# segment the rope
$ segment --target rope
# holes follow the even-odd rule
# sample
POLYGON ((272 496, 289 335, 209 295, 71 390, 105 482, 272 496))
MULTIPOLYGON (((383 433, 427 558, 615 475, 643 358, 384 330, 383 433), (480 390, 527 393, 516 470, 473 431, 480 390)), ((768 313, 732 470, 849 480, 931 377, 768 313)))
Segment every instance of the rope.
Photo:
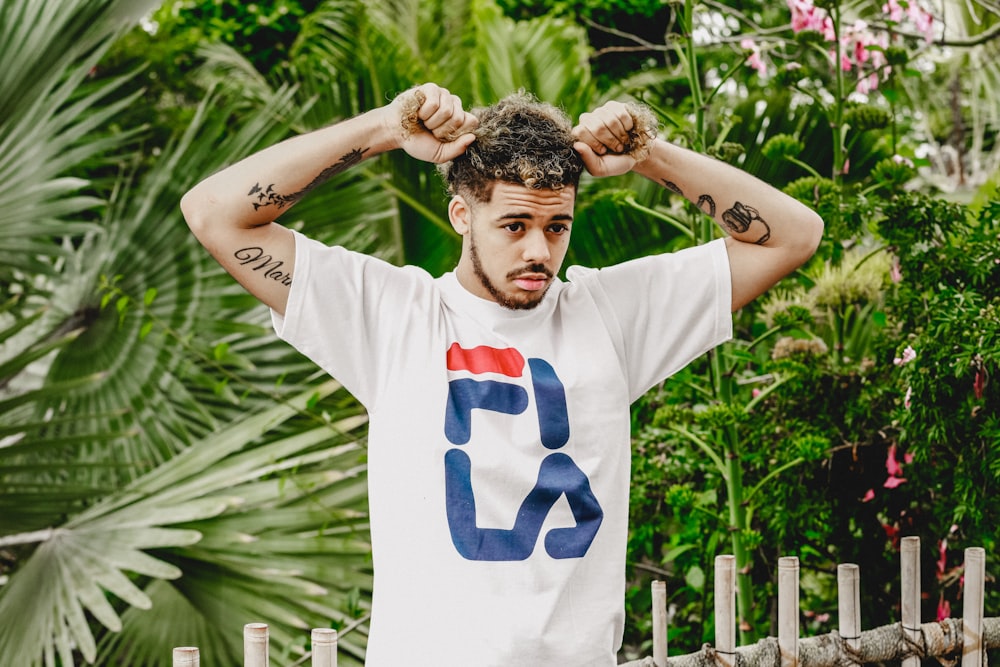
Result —
MULTIPOLYGON (((941 621, 921 624, 918 628, 903 627, 901 622, 864 631, 858 637, 843 637, 836 631, 823 635, 801 638, 799 642, 799 667, 850 667, 900 661, 908 657, 915 657, 921 660, 934 657, 945 667, 956 667, 962 654, 963 638, 961 619, 949 618, 941 621)), ((697 653, 668 657, 668 667, 719 667, 724 664, 740 667, 780 667, 781 659, 776 637, 768 637, 752 645, 738 647, 733 660, 732 654, 719 651, 707 643, 697 653)), ((983 618, 982 646, 984 650, 1000 648, 1000 617, 983 618)))

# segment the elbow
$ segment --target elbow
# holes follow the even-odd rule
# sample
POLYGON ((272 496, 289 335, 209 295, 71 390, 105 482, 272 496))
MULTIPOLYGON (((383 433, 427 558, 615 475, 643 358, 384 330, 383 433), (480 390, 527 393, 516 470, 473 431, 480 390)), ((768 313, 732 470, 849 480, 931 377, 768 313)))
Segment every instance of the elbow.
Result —
POLYGON ((797 254, 800 259, 799 266, 803 265, 811 259, 818 249, 824 234, 825 224, 822 218, 815 212, 810 209, 800 222, 799 227, 800 232, 796 246, 797 254))
POLYGON ((182 197, 179 204, 181 213, 186 223, 193 232, 197 232, 197 228, 201 227, 203 223, 201 222, 203 218, 200 214, 201 207, 198 205, 197 198, 193 190, 188 190, 182 197))
POLYGON ((810 247, 809 256, 811 257, 817 250, 823 238, 825 227, 825 223, 818 213, 810 210, 810 216, 807 218, 806 225, 809 230, 809 235, 808 246, 810 247))
POLYGON ((200 241, 204 241, 204 237, 209 231, 212 203, 204 194, 200 193, 197 187, 186 192, 181 199, 179 205, 181 213, 190 230, 200 241))

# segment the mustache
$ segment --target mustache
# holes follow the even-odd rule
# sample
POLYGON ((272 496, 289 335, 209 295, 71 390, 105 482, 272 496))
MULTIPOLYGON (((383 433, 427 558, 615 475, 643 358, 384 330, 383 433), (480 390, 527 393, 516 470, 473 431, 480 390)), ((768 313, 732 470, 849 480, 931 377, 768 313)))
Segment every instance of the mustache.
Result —
POLYGON ((524 268, 511 271, 506 276, 508 280, 514 280, 524 275, 533 274, 541 274, 546 276, 546 278, 551 279, 554 275, 552 271, 542 264, 534 264, 524 268))

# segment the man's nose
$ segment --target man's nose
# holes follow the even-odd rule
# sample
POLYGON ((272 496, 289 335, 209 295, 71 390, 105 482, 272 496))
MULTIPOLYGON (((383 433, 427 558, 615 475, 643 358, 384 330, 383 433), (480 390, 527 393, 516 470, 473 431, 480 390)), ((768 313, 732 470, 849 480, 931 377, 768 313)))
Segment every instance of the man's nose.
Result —
POLYGON ((550 254, 548 241, 543 230, 534 230, 525 235, 523 240, 522 255, 522 259, 527 263, 546 263, 550 258, 550 254))

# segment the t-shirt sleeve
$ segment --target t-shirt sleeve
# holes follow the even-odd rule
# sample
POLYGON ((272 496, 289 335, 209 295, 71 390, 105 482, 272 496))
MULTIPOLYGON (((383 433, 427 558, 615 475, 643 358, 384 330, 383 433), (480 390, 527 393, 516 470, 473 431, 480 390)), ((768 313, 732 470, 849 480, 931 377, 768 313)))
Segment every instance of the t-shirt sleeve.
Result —
POLYGON ((648 256, 588 273, 584 279, 596 285, 591 289, 620 348, 621 361, 628 378, 630 401, 634 401, 651 388, 679 370, 707 351, 732 337, 731 278, 727 251, 723 238, 709 243, 671 253, 648 256))
POLYGON ((414 321, 401 322, 401 312, 412 312, 428 302, 431 292, 430 275, 416 267, 397 267, 379 259, 335 246, 327 246, 296 232, 294 274, 284 317, 272 310, 272 324, 278 336, 292 345, 337 380, 370 410, 394 363, 398 363, 398 340, 407 334, 406 328, 414 321))

